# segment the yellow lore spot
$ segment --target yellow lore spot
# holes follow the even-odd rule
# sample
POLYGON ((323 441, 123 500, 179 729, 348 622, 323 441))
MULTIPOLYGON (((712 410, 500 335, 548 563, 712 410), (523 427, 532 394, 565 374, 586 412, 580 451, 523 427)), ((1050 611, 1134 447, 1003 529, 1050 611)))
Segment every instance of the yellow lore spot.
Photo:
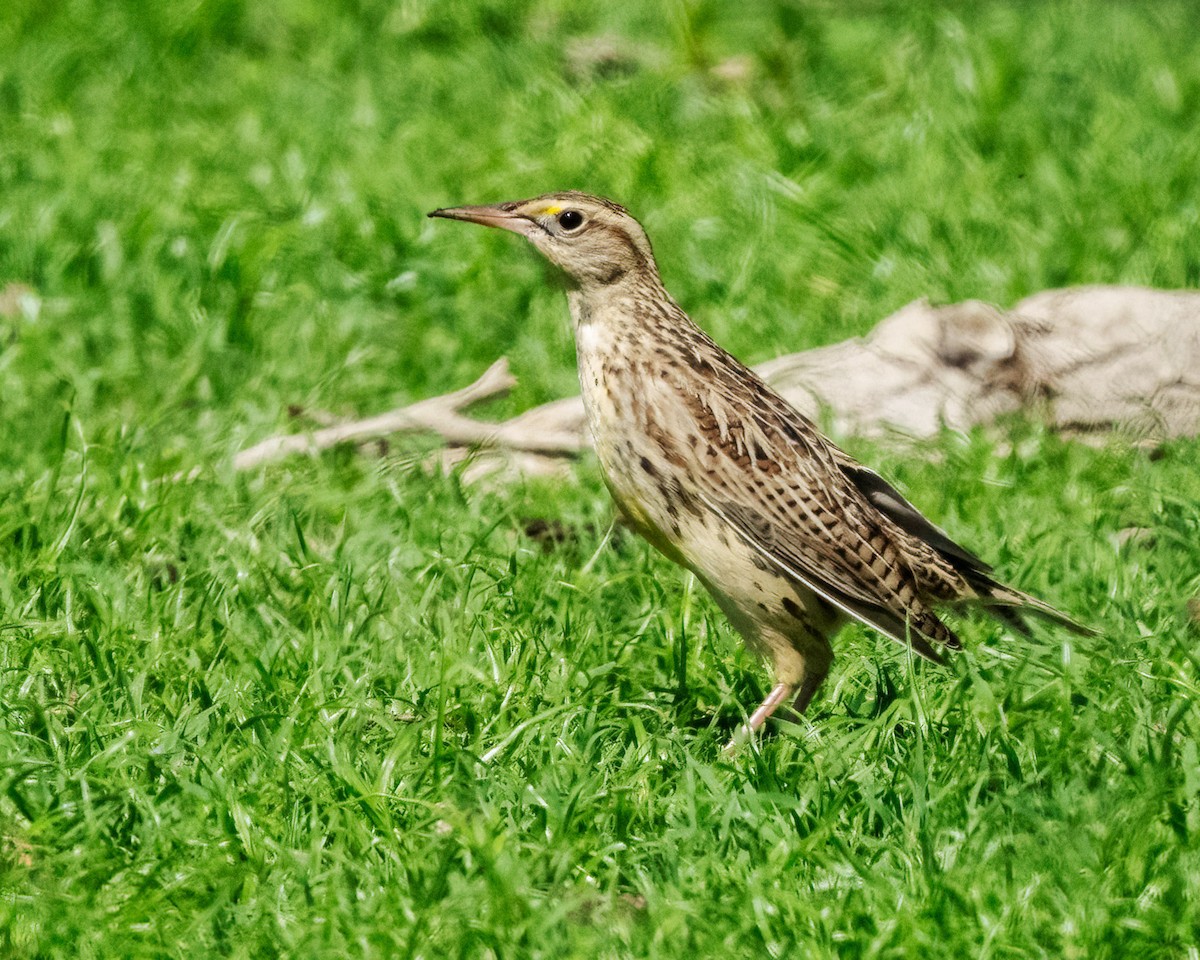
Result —
POLYGON ((546 207, 542 212, 544 216, 554 216, 561 212, 562 208, 561 206, 554 205, 546 207))

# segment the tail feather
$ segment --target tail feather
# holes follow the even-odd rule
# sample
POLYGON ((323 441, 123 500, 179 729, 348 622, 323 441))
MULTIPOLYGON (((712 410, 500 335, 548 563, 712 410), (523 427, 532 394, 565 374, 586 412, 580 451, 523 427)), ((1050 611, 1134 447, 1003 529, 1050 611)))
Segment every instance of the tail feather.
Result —
POLYGON ((1023 592, 996 582, 989 577, 972 578, 972 585, 979 594, 978 602, 985 610, 1023 635, 1029 635, 1030 630, 1024 618, 1029 615, 1054 623, 1080 636, 1098 636, 1098 631, 1082 624, 1046 602, 1023 592))

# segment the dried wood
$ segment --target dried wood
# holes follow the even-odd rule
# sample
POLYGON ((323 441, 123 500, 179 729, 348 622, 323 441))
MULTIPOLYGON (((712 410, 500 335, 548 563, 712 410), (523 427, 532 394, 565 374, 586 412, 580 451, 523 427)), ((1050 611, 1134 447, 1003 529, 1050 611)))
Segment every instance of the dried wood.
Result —
MULTIPOLYGON (((813 417, 827 414, 838 434, 931 436, 944 428, 965 430, 1022 409, 1071 435, 1104 436, 1115 429, 1152 440, 1200 433, 1200 292, 1098 286, 1046 291, 1024 299, 1008 312, 977 300, 938 307, 920 299, 884 319, 869 336, 776 358, 755 369, 800 410, 813 417)), ((271 437, 236 455, 234 467, 243 470, 297 453, 314 453, 345 442, 361 443, 416 429, 440 435, 448 445, 439 460, 446 465, 471 460, 465 469, 468 480, 499 468, 525 475, 561 472, 565 460, 589 446, 581 399, 574 397, 547 403, 499 424, 476 420, 461 413, 473 403, 505 393, 515 382, 503 357, 469 387, 370 418, 303 433, 271 437)))

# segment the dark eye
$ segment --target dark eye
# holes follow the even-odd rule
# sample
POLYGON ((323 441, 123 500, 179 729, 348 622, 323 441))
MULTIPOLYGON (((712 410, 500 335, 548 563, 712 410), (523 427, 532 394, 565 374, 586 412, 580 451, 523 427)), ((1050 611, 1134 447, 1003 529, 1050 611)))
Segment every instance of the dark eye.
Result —
POLYGON ((575 210, 566 210, 559 214, 557 218, 558 222, 563 229, 569 231, 577 229, 582 225, 584 218, 580 212, 575 210))

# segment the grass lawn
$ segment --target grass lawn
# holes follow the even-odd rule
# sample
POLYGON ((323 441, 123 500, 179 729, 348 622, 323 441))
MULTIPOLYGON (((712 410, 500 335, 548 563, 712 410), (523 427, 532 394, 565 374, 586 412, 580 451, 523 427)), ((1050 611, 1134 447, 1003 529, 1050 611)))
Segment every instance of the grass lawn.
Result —
POLYGON ((0 315, 0 957, 371 957, 1195 957, 1200 914, 1199 614, 1200 442, 1070 444, 1025 421, 908 449, 844 441, 1010 580, 1102 629, 1084 641, 1048 629, 1020 642, 981 619, 960 625, 968 649, 938 670, 857 626, 839 636, 834 671, 804 725, 724 760, 724 732, 770 684, 702 590, 641 542, 617 529, 595 463, 585 458, 568 482, 473 488, 419 466, 429 440, 398 441, 383 461, 342 450, 235 476, 231 453, 290 424, 288 406, 359 416, 462 386, 507 353, 521 386, 491 411, 499 417, 575 391, 574 355, 560 286, 540 258, 511 236, 424 220, 432 208, 578 187, 626 202, 653 236, 668 288, 721 341, 749 362, 859 334, 914 297, 1011 302, 1045 287, 1096 282, 1200 287, 1200 43, 1194 3, 681 2, 196 0, 8 0, 0 14, 0 283, 27 286, 0 315), (549 520, 558 538, 528 536, 532 520, 549 520))

